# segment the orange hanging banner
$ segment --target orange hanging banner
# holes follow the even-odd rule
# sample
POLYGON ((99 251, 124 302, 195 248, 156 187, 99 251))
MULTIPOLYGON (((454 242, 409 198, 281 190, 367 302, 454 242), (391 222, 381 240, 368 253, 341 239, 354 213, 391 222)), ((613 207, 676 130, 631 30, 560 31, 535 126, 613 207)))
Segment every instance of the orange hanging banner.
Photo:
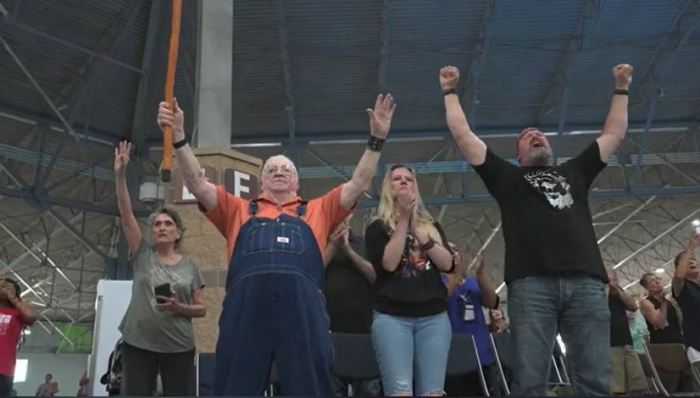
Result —
MULTIPOLYGON (((175 110, 174 95, 175 76, 177 63, 180 34, 182 7, 182 0, 172 0, 172 11, 171 30, 169 42, 169 48, 164 93, 164 100, 170 105, 170 109, 175 110)), ((163 159, 161 165, 161 180, 164 182, 169 182, 171 177, 173 150, 173 136, 172 127, 166 126, 163 130, 163 159)))

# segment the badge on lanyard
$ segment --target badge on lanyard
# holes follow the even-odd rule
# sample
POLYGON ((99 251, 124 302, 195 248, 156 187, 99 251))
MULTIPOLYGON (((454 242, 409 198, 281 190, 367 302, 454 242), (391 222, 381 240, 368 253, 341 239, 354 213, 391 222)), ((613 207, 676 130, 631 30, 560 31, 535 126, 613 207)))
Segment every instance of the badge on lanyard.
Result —
POLYGON ((280 236, 277 237, 277 242, 280 243, 288 244, 290 241, 288 237, 280 236))
POLYGON ((475 308, 472 302, 471 297, 469 293, 459 296, 462 313, 463 320, 468 322, 475 320, 475 308))

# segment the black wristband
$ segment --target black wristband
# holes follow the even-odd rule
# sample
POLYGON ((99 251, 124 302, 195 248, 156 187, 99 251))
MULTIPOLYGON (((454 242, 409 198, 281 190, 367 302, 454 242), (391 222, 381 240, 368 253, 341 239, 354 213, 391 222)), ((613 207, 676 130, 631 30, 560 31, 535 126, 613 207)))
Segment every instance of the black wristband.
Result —
POLYGON ((629 96, 629 91, 624 89, 615 89, 614 91, 614 95, 624 95, 629 96))
POLYGON ((183 138, 183 139, 177 142, 173 143, 173 147, 176 149, 178 149, 188 144, 188 142, 186 138, 183 138))
POLYGON ((457 90, 455 88, 451 88, 449 89, 443 90, 443 96, 445 96, 451 94, 457 94, 457 90))
POLYGON ((382 149, 385 139, 379 138, 372 135, 370 135, 370 136, 367 143, 367 148, 371 151, 376 152, 380 152, 382 149))

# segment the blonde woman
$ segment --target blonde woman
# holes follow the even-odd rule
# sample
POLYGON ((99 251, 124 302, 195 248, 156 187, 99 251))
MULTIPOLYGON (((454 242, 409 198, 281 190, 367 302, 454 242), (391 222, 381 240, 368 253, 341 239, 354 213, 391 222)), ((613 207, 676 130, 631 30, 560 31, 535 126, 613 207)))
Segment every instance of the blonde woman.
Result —
POLYGON ((385 396, 443 395, 445 372, 451 336, 450 322, 446 310, 447 290, 441 280, 440 272, 450 272, 453 267, 453 258, 441 229, 426 210, 422 202, 413 170, 404 165, 394 165, 384 177, 380 202, 375 219, 368 225, 365 235, 367 254, 375 269, 376 273, 372 338, 380 370, 385 396))

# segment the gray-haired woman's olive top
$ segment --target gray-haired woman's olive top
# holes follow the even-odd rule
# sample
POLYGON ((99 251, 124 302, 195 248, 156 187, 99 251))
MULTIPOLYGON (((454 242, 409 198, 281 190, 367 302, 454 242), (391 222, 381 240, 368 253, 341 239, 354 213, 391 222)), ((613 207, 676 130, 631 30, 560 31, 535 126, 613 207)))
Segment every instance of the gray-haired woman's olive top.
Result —
POLYGON ((164 353, 172 353, 189 351, 195 348, 193 328, 191 318, 169 312, 156 309, 156 302, 154 287, 169 282, 179 302, 186 304, 193 305, 193 293, 204 286, 198 265, 188 257, 184 256, 177 264, 171 266, 161 264, 152 247, 144 241, 133 259, 133 268, 134 272, 131 301, 119 328, 122 333, 124 341, 133 346, 146 350, 164 353))

